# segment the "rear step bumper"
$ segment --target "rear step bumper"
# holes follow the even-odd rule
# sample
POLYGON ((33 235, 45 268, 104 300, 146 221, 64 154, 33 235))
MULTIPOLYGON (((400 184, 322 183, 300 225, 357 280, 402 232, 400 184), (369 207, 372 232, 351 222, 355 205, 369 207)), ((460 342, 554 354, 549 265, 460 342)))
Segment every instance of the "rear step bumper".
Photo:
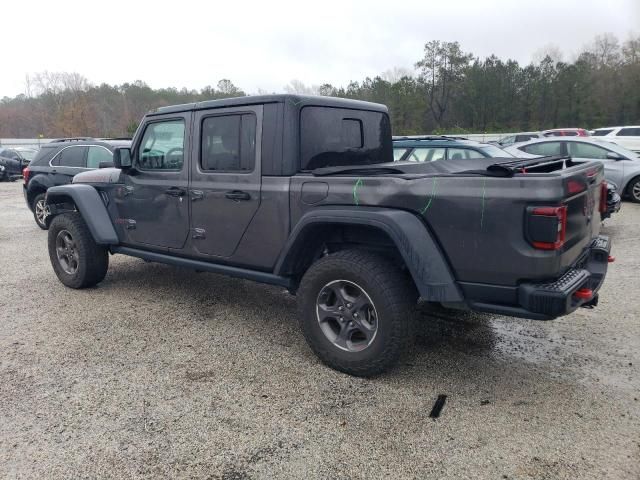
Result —
POLYGON ((611 245, 608 237, 604 236, 596 237, 571 268, 556 280, 546 283, 525 283, 520 285, 518 289, 518 297, 519 307, 473 303, 473 309, 532 319, 549 320, 568 314, 580 307, 592 307, 598 304, 598 291, 604 282, 609 261, 611 245))

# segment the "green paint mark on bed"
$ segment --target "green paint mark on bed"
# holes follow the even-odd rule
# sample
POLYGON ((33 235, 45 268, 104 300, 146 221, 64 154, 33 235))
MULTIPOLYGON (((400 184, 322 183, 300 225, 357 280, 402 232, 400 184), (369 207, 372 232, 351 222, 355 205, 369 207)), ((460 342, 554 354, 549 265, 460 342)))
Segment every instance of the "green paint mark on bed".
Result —
POLYGON ((353 196, 354 202, 356 206, 359 206, 358 190, 363 184, 362 178, 358 178, 353 187, 353 196))
POLYGON ((482 206, 480 224, 480 228, 482 229, 483 228, 483 224, 485 208, 486 184, 486 178, 483 178, 482 195, 482 206))
POLYGON ((423 214, 429 209, 437 193, 437 177, 433 177, 432 180, 432 187, 430 196, 428 201, 424 207, 420 210, 420 213, 423 214))

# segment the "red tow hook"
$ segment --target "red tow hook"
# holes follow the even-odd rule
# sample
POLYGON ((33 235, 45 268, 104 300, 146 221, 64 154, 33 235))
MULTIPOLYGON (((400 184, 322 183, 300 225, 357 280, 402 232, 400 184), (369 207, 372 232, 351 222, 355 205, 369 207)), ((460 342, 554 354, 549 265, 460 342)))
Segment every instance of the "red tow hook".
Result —
POLYGON ((592 298, 593 296, 593 290, 585 288, 581 288, 576 291, 573 295, 575 298, 583 300, 588 300, 592 298))
POLYGON ((615 262, 615 257, 610 255, 608 257, 608 263, 612 263, 615 262))

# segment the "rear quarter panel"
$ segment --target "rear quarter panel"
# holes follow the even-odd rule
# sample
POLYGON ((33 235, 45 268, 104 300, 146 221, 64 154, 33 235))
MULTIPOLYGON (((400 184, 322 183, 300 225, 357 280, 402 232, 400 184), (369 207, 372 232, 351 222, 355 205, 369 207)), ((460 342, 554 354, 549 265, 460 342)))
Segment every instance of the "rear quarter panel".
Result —
MULTIPOLYGON (((426 227, 435 235, 458 281, 514 286, 525 280, 544 280, 558 275, 569 267, 599 230, 600 224, 596 198, 575 197, 569 207, 569 223, 573 227, 562 252, 535 250, 525 238, 524 225, 527 206, 559 206, 565 199, 565 189, 562 177, 532 174, 509 178, 470 176, 437 176, 417 178, 381 177, 314 177, 310 175, 297 175, 292 179, 291 194, 291 224, 295 225, 306 211, 320 205, 359 205, 378 206, 408 210, 421 217, 426 227), (301 193, 303 183, 308 190, 310 184, 316 184, 321 191, 326 187, 326 196, 312 204, 303 200, 301 193), (596 208, 592 217, 587 223, 582 208, 596 208)), ((594 182, 602 181, 601 171, 594 182)))

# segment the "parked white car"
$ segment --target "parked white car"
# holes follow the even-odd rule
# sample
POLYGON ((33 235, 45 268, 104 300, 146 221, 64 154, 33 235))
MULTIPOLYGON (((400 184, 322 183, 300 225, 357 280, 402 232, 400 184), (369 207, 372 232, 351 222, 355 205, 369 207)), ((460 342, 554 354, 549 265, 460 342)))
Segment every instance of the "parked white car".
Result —
POLYGON ((549 137, 529 141, 504 148, 508 152, 517 157, 566 155, 578 160, 596 160, 602 162, 604 166, 606 180, 617 186, 617 193, 621 196, 630 198, 633 202, 640 203, 640 158, 638 154, 612 142, 591 137, 549 137))
POLYGON ((595 137, 599 137, 605 140, 616 143, 628 149, 636 152, 640 152, 640 126, 626 126, 622 127, 609 127, 594 129, 592 135, 595 137))

